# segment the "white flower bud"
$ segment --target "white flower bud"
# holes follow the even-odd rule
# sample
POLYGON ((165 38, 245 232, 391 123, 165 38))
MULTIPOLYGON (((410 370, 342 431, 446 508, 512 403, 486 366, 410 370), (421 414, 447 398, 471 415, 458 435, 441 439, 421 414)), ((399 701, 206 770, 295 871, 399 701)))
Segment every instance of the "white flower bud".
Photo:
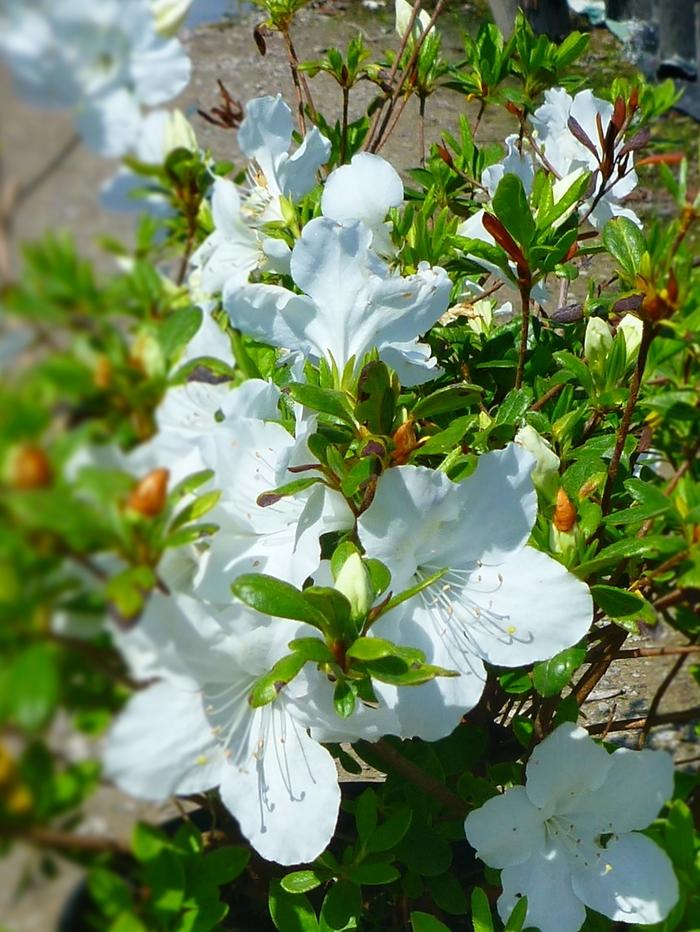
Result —
POLYGON ((170 112, 165 128, 164 145, 164 151, 167 153, 178 148, 184 148, 192 152, 197 152, 198 146, 195 130, 181 111, 176 109, 170 112))
POLYGON ((354 552, 345 560, 335 581, 335 588, 347 598, 351 607, 351 616, 354 622, 364 619, 372 606, 373 594, 368 571, 360 555, 354 552))
POLYGON ((156 33, 166 38, 173 37, 181 27, 194 0, 150 0, 151 11, 154 17, 156 33))
MULTIPOLYGON (((404 35, 409 22, 412 10, 412 4, 405 0, 395 0, 395 26, 397 34, 401 37, 404 35)), ((417 38, 426 28, 431 18, 430 14, 425 10, 421 10, 418 16, 414 22, 413 30, 412 30, 414 38, 417 38)))
POLYGON ((642 337, 643 325, 641 320, 633 315, 627 313, 618 324, 617 331, 622 333, 626 346, 627 358, 628 364, 637 358, 642 337))
POLYGON ((553 499, 556 494, 559 484, 559 472, 560 460, 548 442, 530 425, 526 425, 518 431, 515 437, 515 442, 529 452, 535 459, 536 463, 531 475, 535 486, 547 499, 553 499))
POLYGON ((595 371, 600 373, 604 371, 606 358, 612 347, 613 338, 608 324, 600 318, 590 317, 586 329, 584 341, 584 353, 590 368, 595 371))

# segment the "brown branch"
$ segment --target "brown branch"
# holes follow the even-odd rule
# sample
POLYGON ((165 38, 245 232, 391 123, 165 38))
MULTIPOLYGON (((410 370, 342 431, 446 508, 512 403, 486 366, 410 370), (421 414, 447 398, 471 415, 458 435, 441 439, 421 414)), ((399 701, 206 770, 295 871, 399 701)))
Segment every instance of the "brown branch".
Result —
POLYGON ((403 776, 415 785, 440 802, 447 808, 463 819, 470 810, 469 806, 458 796, 448 789, 445 785, 428 774, 405 757, 390 744, 382 739, 372 745, 372 752, 392 770, 403 776))
POLYGON ((612 494, 626 440, 629 433, 632 418, 637 402, 649 350, 656 332, 654 325, 644 321, 641 341, 636 364, 630 386, 629 396, 618 431, 616 442, 609 466, 601 502, 602 515, 606 516, 610 510, 612 494))
POLYGON ((560 383, 547 390, 543 395, 530 406, 530 411, 539 411, 551 400, 556 397, 563 388, 566 383, 560 383))
POLYGON ((612 625, 607 640, 607 644, 603 647, 600 659, 590 665, 573 689, 572 694, 580 707, 588 697, 615 659, 618 652, 627 637, 627 631, 612 625))
POLYGON ((519 287, 521 299, 521 326, 519 351, 515 382, 515 388, 519 389, 522 385, 524 374, 525 360, 527 352, 527 343, 530 314, 530 292, 531 288, 529 278, 527 282, 522 282, 519 287))
POLYGON ((631 659, 642 657, 673 656, 678 655, 691 655, 695 653, 700 653, 700 646, 694 645, 684 645, 686 646, 666 647, 644 647, 625 649, 619 651, 615 657, 614 660, 631 659))
MULTIPOLYGON (((637 731, 643 729, 648 721, 648 717, 615 721, 611 723, 603 722, 585 726, 590 735, 602 734, 608 731, 618 732, 623 731, 637 731)), ((669 724, 680 724, 700 718, 700 705, 689 708, 658 715, 650 727, 654 727, 669 724)))
POLYGON ((72 833, 48 828, 31 828, 17 837, 21 840, 31 844, 41 849, 48 848, 65 853, 84 854, 93 854, 106 853, 131 856, 131 849, 128 844, 118 839, 72 833))
MULTIPOLYGON (((657 711, 665 694, 682 668, 688 657, 688 653, 684 653, 679 656, 659 686, 650 704, 646 719, 638 740, 638 747, 641 749, 644 745, 649 732, 657 719, 657 711)), ((694 642, 698 638, 692 638, 694 642)))

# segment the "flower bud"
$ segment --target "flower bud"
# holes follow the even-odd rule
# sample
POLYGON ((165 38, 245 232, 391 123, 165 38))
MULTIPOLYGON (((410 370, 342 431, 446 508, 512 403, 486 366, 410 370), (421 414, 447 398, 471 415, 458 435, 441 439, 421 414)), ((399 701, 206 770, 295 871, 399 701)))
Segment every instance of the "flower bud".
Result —
POLYGON ((349 555, 343 564, 335 581, 335 588, 347 598, 351 607, 351 619, 356 622, 364 620, 372 605, 373 599, 373 592, 368 571, 360 555, 356 552, 349 555))
POLYGON ((127 506, 130 510, 144 517, 155 518, 163 511, 167 496, 167 487, 169 476, 169 470, 164 468, 156 468, 149 473, 137 484, 128 497, 127 506))
POLYGON ((613 337, 607 322, 598 317, 590 317, 586 329, 584 341, 584 353, 590 368, 600 374, 604 371, 607 356, 612 347, 613 337))
POLYGON ((408 460, 410 455, 417 445, 417 441, 414 421, 409 420, 400 425, 394 433, 392 438, 394 445, 394 449, 391 455, 392 463, 396 465, 404 465, 408 460))
POLYGON ((150 5, 156 32, 163 37, 168 38, 173 37, 181 27, 194 0, 150 0, 150 5))
POLYGON ((198 151, 198 145, 194 129, 182 112, 178 108, 169 113, 165 128, 164 148, 167 153, 178 148, 183 148, 193 152, 198 151))
POLYGON ((627 362, 630 363, 637 358, 642 337, 643 323, 639 318, 631 314, 626 314, 619 323, 616 331, 622 334, 625 342, 627 358, 627 362))
MULTIPOLYGON (((406 0, 395 0, 395 26, 397 34, 401 37, 405 34, 411 15, 413 5, 406 0)), ((425 10, 421 10, 415 20, 412 31, 414 38, 418 38, 426 28, 431 18, 430 14, 425 10)))
POLYGON ((7 471, 7 477, 9 485, 18 490, 28 490, 48 487, 52 484, 54 475, 52 466, 45 452, 39 447, 32 444, 24 444, 14 449, 10 454, 7 471))
POLYGON ((529 452, 535 459, 536 463, 531 475, 535 487, 547 498, 553 500, 559 485, 559 472, 560 460, 548 442, 530 425, 526 425, 518 431, 514 439, 516 443, 529 452))
POLYGON ((560 488, 557 494, 556 506, 553 521, 555 528, 561 532, 570 532, 576 523, 576 509, 563 488, 560 488))

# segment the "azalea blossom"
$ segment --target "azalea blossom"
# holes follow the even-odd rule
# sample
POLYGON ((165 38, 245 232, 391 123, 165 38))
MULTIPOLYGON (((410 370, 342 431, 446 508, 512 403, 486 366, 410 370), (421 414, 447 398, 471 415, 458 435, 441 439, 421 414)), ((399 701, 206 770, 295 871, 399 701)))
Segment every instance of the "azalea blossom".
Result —
POLYGON ((525 924, 546 932, 577 932, 585 923, 587 906, 618 922, 654 924, 664 920, 678 899, 678 886, 668 855, 638 831, 647 827, 673 793, 673 765, 671 757, 662 751, 631 751, 622 747, 610 755, 581 728, 565 722, 535 748, 528 763, 526 785, 509 788, 503 795, 494 797, 468 816, 464 825, 467 839, 487 865, 501 869, 503 892, 498 901, 498 912, 505 921, 520 898, 526 895, 528 906, 525 924))
POLYGON ((417 337, 431 328, 447 307, 451 285, 444 270, 422 264, 416 274, 405 278, 393 274, 371 249, 372 233, 362 222, 350 222, 342 225, 321 216, 306 225, 292 252, 291 275, 303 294, 299 295, 281 286, 254 284, 225 288, 223 304, 234 326, 264 342, 281 347, 317 362, 322 358, 333 361, 341 373, 351 359, 357 366, 369 351, 376 348, 380 356, 396 369, 403 384, 416 384, 439 375, 428 347, 418 342, 417 337))
MULTIPOLYGON (((592 151, 577 138, 569 127, 570 117, 576 121, 602 157, 597 121, 600 120, 603 136, 605 136, 613 114, 612 104, 594 96, 590 90, 581 91, 572 98, 564 89, 557 88, 545 91, 545 102, 535 112, 531 118, 539 143, 542 147, 548 163, 562 178, 579 169, 595 172, 599 169, 598 160, 592 151)), ((635 170, 629 170, 623 177, 615 176, 614 182, 599 200, 588 218, 593 226, 600 229, 614 216, 625 216, 640 226, 640 220, 632 210, 622 207, 619 202, 631 193, 638 183, 635 170)), ((619 154, 624 144, 622 138, 616 141, 615 154, 619 154)))
POLYGON ((179 592, 176 596, 154 595, 134 632, 121 637, 119 643, 135 674, 159 680, 134 694, 108 734, 104 756, 104 771, 122 790, 140 798, 163 801, 175 794, 197 793, 218 787, 224 804, 236 818, 244 835, 263 857, 286 865, 311 861, 325 849, 334 831, 340 799, 336 768, 330 753, 312 738, 295 714, 295 697, 303 688, 303 675, 281 691, 273 702, 255 709, 248 700, 256 679, 288 652, 287 643, 299 632, 301 625, 254 615, 238 605, 217 615, 200 600, 179 592))
POLYGON ((390 569, 392 591, 399 592, 446 568, 446 574, 394 612, 382 617, 372 629, 377 636, 423 649, 428 662, 460 673, 461 677, 440 679, 402 692, 399 707, 407 732, 432 740, 447 733, 480 698, 485 678, 484 662, 499 666, 516 667, 552 657, 581 640, 592 623, 592 601, 587 587, 550 556, 526 545, 537 514, 537 498, 531 475, 535 460, 520 446, 513 444, 480 457, 475 472, 461 483, 454 483, 442 472, 410 465, 390 468, 379 478, 373 502, 357 521, 359 538, 368 556, 381 560, 390 569))
POLYGON ((280 204, 280 196, 296 201, 315 187, 317 170, 328 160, 331 144, 315 126, 307 133, 298 149, 290 156, 289 149, 292 141, 293 125, 292 112, 281 96, 255 98, 247 103, 245 109, 246 115, 238 130, 238 142, 242 151, 251 161, 248 171, 249 191, 242 209, 246 218, 260 222, 283 219, 280 204))
POLYGON ((14 0, 5 6, 0 18, 0 54, 5 58, 21 96, 31 104, 43 108, 69 109, 74 113, 78 130, 86 144, 104 156, 120 156, 136 144, 141 128, 141 108, 159 105, 179 93, 190 79, 190 61, 177 39, 163 39, 157 33, 148 0, 103 0, 96 4, 87 4, 81 0, 14 0))

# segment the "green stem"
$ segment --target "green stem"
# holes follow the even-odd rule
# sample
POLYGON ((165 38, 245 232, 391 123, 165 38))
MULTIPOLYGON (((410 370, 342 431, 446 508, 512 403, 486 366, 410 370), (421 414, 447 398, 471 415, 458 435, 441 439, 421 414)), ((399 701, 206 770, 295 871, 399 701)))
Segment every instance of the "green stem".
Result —
POLYGON ((516 373, 515 388, 518 389, 522 386, 527 348, 527 342, 529 326, 530 310, 530 298, 531 284, 529 280, 519 285, 520 291, 522 311, 519 355, 516 373))

